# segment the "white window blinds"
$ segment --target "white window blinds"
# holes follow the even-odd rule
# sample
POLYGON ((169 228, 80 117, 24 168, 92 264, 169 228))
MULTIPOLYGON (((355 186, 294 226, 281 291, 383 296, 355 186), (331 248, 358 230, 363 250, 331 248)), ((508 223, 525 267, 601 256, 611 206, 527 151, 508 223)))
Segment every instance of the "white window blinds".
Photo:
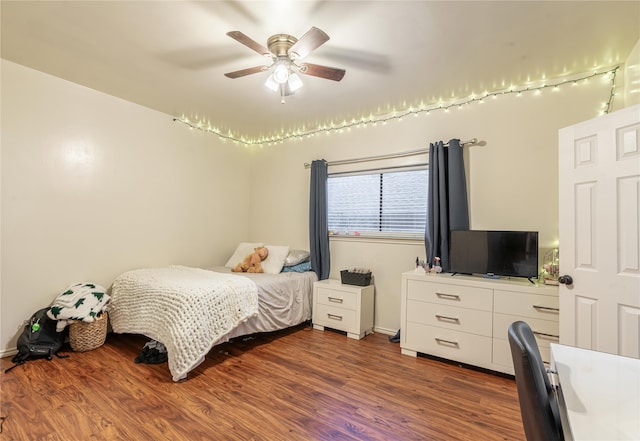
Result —
POLYGON ((328 177, 328 225, 332 235, 349 235, 423 238, 425 229, 427 202, 428 170, 423 168, 400 171, 382 172, 344 176, 336 175, 328 177))

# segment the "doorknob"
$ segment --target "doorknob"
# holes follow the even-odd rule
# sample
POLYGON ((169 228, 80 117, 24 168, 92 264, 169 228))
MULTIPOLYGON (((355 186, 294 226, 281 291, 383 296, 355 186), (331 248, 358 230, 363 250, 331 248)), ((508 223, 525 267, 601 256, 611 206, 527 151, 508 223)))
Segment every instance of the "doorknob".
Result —
POLYGON ((573 278, 569 275, 563 275, 558 278, 558 282, 562 284, 567 284, 565 285, 569 286, 573 284, 573 278))

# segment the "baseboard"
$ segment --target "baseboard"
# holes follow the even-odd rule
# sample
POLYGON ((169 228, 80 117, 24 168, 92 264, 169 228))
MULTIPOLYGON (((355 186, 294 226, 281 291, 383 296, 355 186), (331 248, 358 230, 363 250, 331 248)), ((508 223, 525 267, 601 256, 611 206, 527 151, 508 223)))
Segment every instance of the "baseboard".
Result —
POLYGON ((11 349, 0 350, 0 358, 4 358, 8 357, 13 356, 18 353, 18 352, 17 348, 9 348, 11 349))
POLYGON ((374 326, 374 332, 392 336, 393 336, 399 331, 396 329, 390 329, 378 327, 374 326))
MULTIPOLYGON (((393 336, 397 333, 398 329, 390 329, 379 327, 374 326, 374 332, 384 334, 386 335, 393 336)), ((0 358, 11 357, 16 354, 18 353, 17 348, 9 348, 11 349, 0 350, 0 358)))

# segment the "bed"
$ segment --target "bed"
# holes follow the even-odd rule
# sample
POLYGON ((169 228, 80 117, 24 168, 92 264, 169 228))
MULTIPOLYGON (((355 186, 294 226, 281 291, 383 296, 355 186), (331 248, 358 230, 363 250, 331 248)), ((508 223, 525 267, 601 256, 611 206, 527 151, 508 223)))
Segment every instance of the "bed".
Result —
POLYGON ((212 347, 235 337, 262 332, 270 332, 294 326, 311 319, 313 282, 318 279, 314 271, 266 273, 232 273, 228 266, 205 269, 174 265, 160 268, 147 268, 128 271, 117 277, 111 288, 111 301, 109 305, 109 315, 112 328, 115 333, 141 334, 166 345, 169 369, 174 381, 185 379, 188 373, 204 361, 206 355, 212 347))

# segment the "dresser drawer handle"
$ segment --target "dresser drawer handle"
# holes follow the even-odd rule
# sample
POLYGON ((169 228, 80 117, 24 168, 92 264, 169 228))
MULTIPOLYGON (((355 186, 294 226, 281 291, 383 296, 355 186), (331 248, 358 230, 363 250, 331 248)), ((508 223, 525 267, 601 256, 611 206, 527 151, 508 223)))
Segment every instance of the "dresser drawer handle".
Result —
POLYGON ((342 316, 331 314, 328 313, 327 316, 328 318, 333 320, 342 321, 342 316))
POLYGON ((436 295, 438 298, 450 300, 454 300, 458 301, 460 300, 460 296, 451 294, 443 293, 436 292, 436 295))
POLYGON ((450 317, 436 314, 435 316, 439 321, 443 321, 455 323, 460 323, 460 319, 456 317, 450 317))
POLYGON ((539 332, 537 331, 533 331, 534 335, 541 337, 549 338, 553 338, 554 339, 559 340, 559 335, 555 335, 546 333, 539 332))
POLYGON ((337 303, 343 303, 343 299, 339 298, 332 297, 328 297, 328 301, 330 302, 337 303))
POLYGON ((542 306, 538 305, 533 305, 533 308, 540 311, 550 312, 559 313, 559 308, 555 308, 542 306))
POLYGON ((439 344, 455 347, 459 347, 459 343, 454 341, 447 340, 435 337, 435 341, 439 344))

